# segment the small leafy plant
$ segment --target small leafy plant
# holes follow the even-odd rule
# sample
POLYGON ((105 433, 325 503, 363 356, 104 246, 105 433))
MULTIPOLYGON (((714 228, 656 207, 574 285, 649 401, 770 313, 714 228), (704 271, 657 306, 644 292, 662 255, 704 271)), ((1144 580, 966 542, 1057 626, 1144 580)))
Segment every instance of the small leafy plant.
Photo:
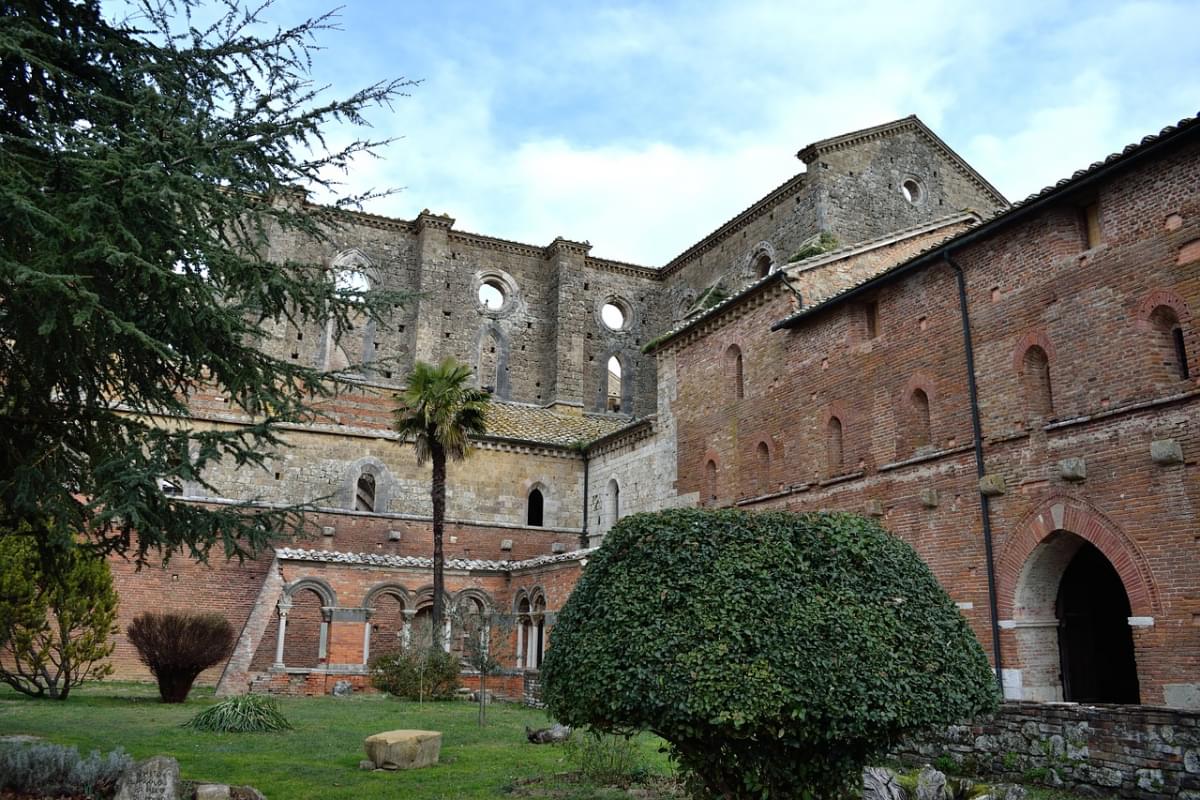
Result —
POLYGON ((206 709, 184 724, 184 727, 198 731, 239 733, 262 732, 273 732, 292 729, 291 725, 281 713, 275 700, 263 695, 247 694, 230 698, 206 709))

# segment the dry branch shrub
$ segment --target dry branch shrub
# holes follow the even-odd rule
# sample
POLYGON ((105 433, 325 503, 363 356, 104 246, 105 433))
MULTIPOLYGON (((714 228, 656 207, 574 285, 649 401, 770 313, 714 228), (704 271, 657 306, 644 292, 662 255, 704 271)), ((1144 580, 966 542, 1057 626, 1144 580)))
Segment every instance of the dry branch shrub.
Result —
POLYGON ((230 655, 234 644, 234 631, 229 622, 219 614, 195 614, 174 612, 160 613, 147 612, 136 617, 127 629, 128 637, 138 651, 140 660, 148 667, 157 680, 162 701, 166 703, 180 703, 186 699, 196 678, 202 671, 223 661, 230 655))

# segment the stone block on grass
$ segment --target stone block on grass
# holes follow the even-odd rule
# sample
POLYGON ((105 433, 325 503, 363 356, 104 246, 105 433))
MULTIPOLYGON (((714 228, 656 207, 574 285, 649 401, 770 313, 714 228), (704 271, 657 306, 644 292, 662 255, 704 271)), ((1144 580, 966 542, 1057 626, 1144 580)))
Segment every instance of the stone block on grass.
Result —
POLYGON ((365 750, 369 759, 374 762, 376 768, 391 770, 424 768, 438 763, 442 736, 440 732, 417 730, 394 730, 368 736, 364 741, 365 750))

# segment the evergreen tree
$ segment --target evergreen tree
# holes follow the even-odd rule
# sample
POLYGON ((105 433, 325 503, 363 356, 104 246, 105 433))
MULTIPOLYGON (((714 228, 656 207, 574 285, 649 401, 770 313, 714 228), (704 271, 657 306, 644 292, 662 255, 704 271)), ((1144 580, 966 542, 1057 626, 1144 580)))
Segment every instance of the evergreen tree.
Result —
POLYGON ((305 203, 305 190, 335 187, 329 176, 384 143, 362 139, 329 149, 322 134, 333 123, 364 124, 363 111, 401 95, 408 81, 377 83, 344 99, 329 100, 309 79, 315 36, 332 24, 327 16, 265 33, 260 8, 245 10, 239 0, 141 0, 127 22, 108 21, 98 0, 16 0, 0 5, 0 531, 34 530, 43 559, 81 543, 99 553, 121 552, 142 561, 180 551, 202 560, 214 546, 237 558, 253 552, 294 519, 295 511, 199 506, 161 492, 163 484, 205 483, 204 469, 218 461, 243 467, 261 465, 278 443, 278 423, 312 418, 311 401, 338 389, 338 377, 266 354, 255 346, 263 325, 332 320, 335 335, 382 312, 403 298, 339 286, 322 263, 270 261, 265 244, 275 234, 326 242, 339 223, 341 206, 357 204, 372 192, 321 210, 305 203), (188 424, 187 397, 201 388, 215 389, 251 421, 239 429, 195 430, 188 424), (192 15, 201 6, 214 23, 201 25, 192 15))
POLYGON ((486 410, 491 397, 488 392, 470 386, 472 372, 468 366, 448 357, 436 366, 418 361, 414 366, 396 412, 396 430, 414 444, 418 465, 432 462, 431 492, 433 536, 433 603, 431 619, 434 648, 442 641, 444 612, 443 604, 444 568, 443 539, 445 509, 447 460, 464 460, 470 453, 470 436, 486 432, 486 410))

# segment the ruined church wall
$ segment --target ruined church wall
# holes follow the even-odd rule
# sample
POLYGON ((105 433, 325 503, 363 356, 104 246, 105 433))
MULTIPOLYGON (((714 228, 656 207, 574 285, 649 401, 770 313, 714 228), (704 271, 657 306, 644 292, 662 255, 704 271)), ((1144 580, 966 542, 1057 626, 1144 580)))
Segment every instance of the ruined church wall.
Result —
POLYGON ((682 494, 677 491, 676 425, 673 406, 677 399, 674 355, 665 352, 658 357, 658 398, 656 416, 645 426, 603 442, 588 452, 588 523, 586 532, 590 546, 597 546, 618 519, 633 513, 694 505, 698 496, 694 494, 682 494))
POLYGON ((891 134, 820 154, 808 167, 820 227, 833 233, 843 245, 874 238, 964 210, 975 210, 985 217, 999 208, 997 201, 915 130, 903 130, 891 134), (900 187, 907 179, 915 179, 921 185, 922 197, 915 203, 905 199, 900 187))

